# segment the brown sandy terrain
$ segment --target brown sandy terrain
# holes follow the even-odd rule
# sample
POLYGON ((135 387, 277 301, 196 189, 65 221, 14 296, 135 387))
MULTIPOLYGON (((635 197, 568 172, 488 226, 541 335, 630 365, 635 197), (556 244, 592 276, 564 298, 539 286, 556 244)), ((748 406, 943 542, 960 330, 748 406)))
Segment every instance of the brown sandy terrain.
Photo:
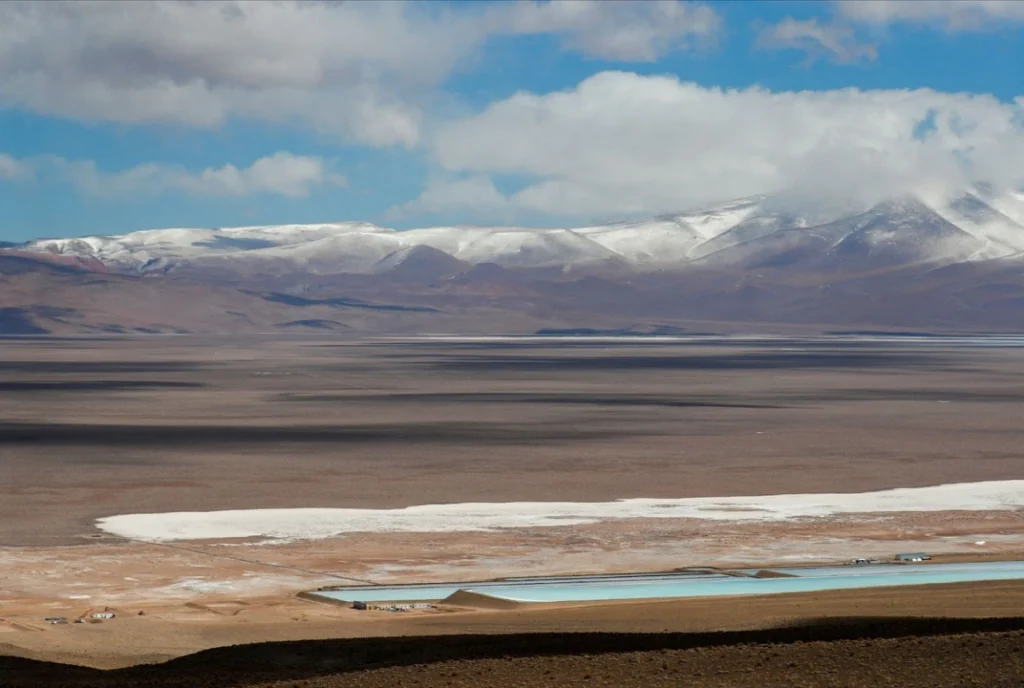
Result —
POLYGON ((293 506, 395 507, 437 502, 553 500, 586 501, 638 497, 674 497, 867 490, 1022 477, 1020 406, 1024 393, 1024 357, 1017 349, 962 350, 862 345, 804 347, 645 345, 519 345, 512 343, 391 343, 318 339, 204 340, 170 337, 135 341, 3 341, 0 363, 0 439, 4 454, 0 517, 0 543, 7 545, 72 544, 94 533, 93 518, 121 513, 293 506))
POLYGON ((1020 419, 1024 357, 1019 350, 783 343, 719 345, 477 342, 167 338, 145 340, 4 340, 0 362, 0 645, 8 652, 104 667, 162 660, 206 648, 264 640, 525 631, 697 631, 759 627, 819 616, 1024 616, 1019 585, 1008 583, 930 590, 924 607, 919 589, 733 601, 682 601, 557 608, 366 614, 294 598, 302 590, 359 579, 375 582, 469 580, 503 576, 833 561, 919 550, 975 558, 1023 558, 1024 516, 1020 511, 892 514, 754 524, 689 520, 629 521, 487 533, 355 534, 323 541, 267 544, 240 542, 133 543, 99 534, 94 519, 121 513, 303 506, 387 507, 462 501, 596 501, 623 498, 854 491, 1022 477, 1020 419), (47 626, 41 618, 107 607, 117 610, 117 619, 93 625, 47 626))
POLYGON ((884 588, 780 595, 579 604, 527 605, 511 610, 447 607, 439 611, 401 614, 366 612, 284 596, 209 604, 169 603, 144 607, 113 606, 117 618, 97 624, 48 626, 38 616, 21 625, 29 630, 4 632, 0 640, 1 653, 103 668, 112 668, 165 660, 216 647, 270 641, 342 638, 565 632, 650 633, 679 632, 686 633, 767 628, 816 618, 903 617, 934 617, 957 618, 1024 617, 1024 582, 1011 581, 898 588, 884 588))
MULTIPOLYGON (((558 528, 488 534, 381 535, 364 534, 328 540, 280 545, 114 543, 52 548, 10 548, 0 552, 0 614, 6 623, 31 632, 5 633, 3 641, 33 656, 67 658, 92 665, 122 665, 175 656, 207 647, 275 638, 392 634, 405 623, 437 625, 445 632, 506 628, 512 617, 489 621, 480 610, 511 609, 526 612, 524 629, 549 627, 551 622, 530 619, 533 613, 567 606, 496 604, 465 595, 447 602, 443 614, 434 610, 399 615, 361 612, 292 597, 298 591, 370 581, 375 583, 475 580, 507 576, 667 569, 688 565, 734 565, 746 555, 748 568, 771 564, 769 556, 802 549, 804 558, 838 559, 875 550, 889 559, 895 548, 968 550, 962 555, 936 555, 936 561, 1020 558, 1020 533, 978 548, 970 538, 952 536, 908 540, 914 521, 899 517, 887 520, 888 527, 905 538, 897 543, 869 538, 846 538, 843 524, 819 525, 819 535, 808 538, 805 527, 786 528, 783 523, 764 528, 730 525, 696 541, 685 536, 692 524, 670 541, 671 522, 635 526, 633 537, 622 537, 624 524, 573 529, 558 528), (118 615, 100 628, 45 625, 46 616, 79 617, 88 610, 108 608, 118 615), (452 607, 473 607, 478 614, 450 616, 452 607)), ((1012 596, 1000 604, 961 601, 957 612, 944 606, 928 607, 937 613, 1006 614, 1015 609, 1012 596)), ((962 530, 993 528, 990 518, 965 513, 956 526, 962 530)), ((554 628, 584 630, 602 625, 580 610, 580 623, 560 619, 554 628)), ((643 621, 655 630, 671 627, 659 613, 643 621)), ((889 592, 874 596, 865 591, 860 598, 874 603, 891 598, 889 592)), ((793 618, 821 610, 800 604, 793 618)), ((992 585, 985 590, 1014 591, 1014 584, 992 585)), ((637 604, 633 609, 663 611, 665 606, 637 604)), ((718 611, 710 617, 720 621, 729 615, 718 611)), ((1002 522, 1006 529, 1017 515, 1013 513, 1002 522)), ((913 614, 913 610, 896 606, 900 614, 913 614)), ((869 524, 878 538, 878 523, 869 524)), ((921 592, 909 588, 915 601, 921 592)))

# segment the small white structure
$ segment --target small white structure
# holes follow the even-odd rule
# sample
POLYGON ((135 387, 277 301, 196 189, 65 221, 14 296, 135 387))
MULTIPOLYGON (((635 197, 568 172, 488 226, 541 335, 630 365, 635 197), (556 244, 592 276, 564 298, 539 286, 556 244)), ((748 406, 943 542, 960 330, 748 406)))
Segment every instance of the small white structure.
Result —
POLYGON ((94 612, 90 614, 90 618, 95 619, 102 620, 111 619, 115 618, 115 613, 108 611, 104 611, 100 612, 94 612))

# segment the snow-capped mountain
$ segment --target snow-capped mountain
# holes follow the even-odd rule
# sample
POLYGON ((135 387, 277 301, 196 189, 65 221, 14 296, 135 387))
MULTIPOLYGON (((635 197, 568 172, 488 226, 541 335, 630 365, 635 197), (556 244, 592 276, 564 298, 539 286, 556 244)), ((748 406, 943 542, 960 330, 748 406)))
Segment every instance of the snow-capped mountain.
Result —
POLYGON ((434 332, 523 333, 553 330, 645 331, 665 327, 706 331, 709 326, 743 327, 747 324, 986 331, 1024 331, 1024 194, 993 195, 983 186, 965 193, 904 195, 869 204, 792 194, 751 197, 651 219, 572 228, 543 229, 467 226, 437 227, 400 231, 357 222, 206 229, 163 229, 111 236, 42 240, 0 248, 0 334, 193 333, 252 333, 310 331, 396 333, 434 332))
MULTIPOLYGON (((949 264, 974 259, 1002 257, 1017 252, 1008 243, 992 241, 980 228, 992 226, 1006 230, 996 221, 964 223, 978 232, 965 231, 916 197, 904 197, 880 203, 863 212, 819 225, 781 229, 709 254, 697 262, 704 266, 735 266, 749 268, 827 269, 831 272, 864 270, 925 263, 949 264)), ((1024 242, 1024 227, 1018 227, 1017 242, 1024 242)), ((946 216, 956 217, 955 211, 944 207, 946 216)), ((982 212, 972 208, 975 215, 982 212)))
POLYGON ((146 230, 123 235, 41 240, 27 243, 20 249, 99 260, 114 270, 131 273, 195 270, 230 273, 335 275, 384 273, 429 248, 433 264, 448 257, 452 266, 494 263, 505 268, 556 268, 567 272, 611 266, 640 272, 682 270, 691 265, 705 267, 768 267, 841 265, 862 268, 924 263, 944 264, 1007 257, 1024 251, 1024 196, 1016 194, 993 198, 976 190, 972 193, 934 197, 904 196, 872 205, 801 198, 797 195, 752 197, 676 215, 596 226, 550 229, 463 226, 437 227, 399 231, 358 222, 203 229, 146 230))

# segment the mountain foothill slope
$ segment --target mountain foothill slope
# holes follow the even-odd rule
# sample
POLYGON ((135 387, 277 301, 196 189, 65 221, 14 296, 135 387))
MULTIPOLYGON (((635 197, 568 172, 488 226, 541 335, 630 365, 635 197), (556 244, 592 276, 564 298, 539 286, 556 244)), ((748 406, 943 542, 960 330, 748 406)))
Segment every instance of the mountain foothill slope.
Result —
POLYGON ((41 240, 0 248, 0 334, 120 332, 266 332, 303 329, 372 332, 524 333, 553 328, 643 328, 714 323, 775 325, 913 327, 927 330, 1024 330, 1024 194, 993 196, 976 190, 937 196, 903 195, 871 204, 787 195, 751 197, 673 216, 569 229, 457 226, 398 231, 358 222, 207 229, 146 230, 123 235, 41 240))

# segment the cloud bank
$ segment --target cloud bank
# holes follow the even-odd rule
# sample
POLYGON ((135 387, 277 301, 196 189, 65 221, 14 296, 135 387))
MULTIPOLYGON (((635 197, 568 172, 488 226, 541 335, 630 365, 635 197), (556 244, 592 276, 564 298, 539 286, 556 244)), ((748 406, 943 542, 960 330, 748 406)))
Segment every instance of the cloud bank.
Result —
MULTIPOLYGON (((760 29, 754 47, 764 50, 797 50, 806 53, 805 66, 823 57, 841 65, 878 60, 878 41, 891 36, 890 27, 905 25, 954 33, 1014 29, 1024 23, 1024 3, 1019 0, 835 0, 831 5, 834 15, 830 20, 786 18, 760 29)), ((816 3, 818 9, 826 3, 816 3)))
MULTIPOLYGON (((562 92, 514 94, 471 115, 425 122, 452 75, 471 69, 485 43, 501 37, 542 36, 585 58, 626 63, 653 62, 675 52, 711 45, 722 33, 722 19, 710 5, 676 0, 577 0, 476 3, 255 1, 234 0, 129 2, 82 0, 74 2, 0 2, 0 107, 77 120, 214 129, 244 119, 315 131, 344 143, 425 151, 432 163, 424 192, 392 213, 460 214, 509 223, 525 215, 579 219, 667 212, 724 199, 797 188, 817 194, 848 193, 871 198, 909 190, 956 187, 979 179, 1007 189, 1022 186, 1022 99, 1007 103, 985 95, 943 93, 926 89, 775 92, 755 87, 723 91, 665 76, 644 76, 624 71, 603 71, 562 92)), ((57 175, 90 195, 115 196, 171 190, 196 195, 236 196, 263 193, 302 198, 318 187, 345 183, 321 158, 275 153, 247 166, 227 164, 198 171, 150 162, 119 172, 103 172, 94 163, 50 157, 20 160, 0 154, 0 182, 57 175)), ((785 19, 760 31, 756 47, 805 51, 809 58, 851 64, 876 61, 877 28, 904 22, 962 31, 1024 22, 1024 3, 1017 0, 838 0, 832 18, 785 19)))
POLYGON ((709 7, 672 0, 570 0, 557 2, 465 3, 443 6, 417 2, 195 1, 130 2, 95 0, 68 2, 0 2, 0 106, 82 120, 216 127, 233 117, 303 126, 351 142, 375 146, 413 146, 419 140, 424 107, 436 88, 486 41, 501 35, 552 35, 566 48, 590 57, 643 62, 715 35, 718 17, 709 7))
POLYGON ((473 115, 443 124, 431 143, 434 160, 453 180, 434 182, 412 206, 420 210, 489 209, 508 207, 555 216, 581 216, 667 212, 719 200, 800 188, 816 194, 856 195, 867 201, 903 192, 954 189, 981 180, 1000 188, 1020 187, 1024 180, 1024 96, 1008 104, 988 95, 954 94, 929 90, 842 90, 807 92, 774 92, 757 87, 729 90, 706 87, 665 76, 644 76, 623 72, 602 72, 568 90, 545 94, 520 92, 473 115), (515 175, 529 181, 517 192, 501 195, 489 181, 499 175, 515 175))
POLYGON ((52 179, 69 183, 84 194, 97 197, 118 197, 156 195, 170 190, 197 196, 235 197, 268 194, 297 198, 306 197, 315 189, 327 186, 344 186, 347 180, 341 175, 333 172, 329 163, 318 157, 301 156, 282 151, 257 160, 247 167, 239 168, 231 164, 194 172, 180 166, 146 163, 118 172, 105 172, 99 169, 94 161, 70 160, 57 156, 42 156, 20 160, 0 153, 0 179, 15 180, 21 178, 52 179))
POLYGON ((1007 23, 1024 22, 1024 4, 1018 0, 840 0, 836 3, 840 15, 851 20, 871 25, 885 25, 899 23, 928 24, 941 27, 948 31, 983 30, 997 28, 1007 23))

